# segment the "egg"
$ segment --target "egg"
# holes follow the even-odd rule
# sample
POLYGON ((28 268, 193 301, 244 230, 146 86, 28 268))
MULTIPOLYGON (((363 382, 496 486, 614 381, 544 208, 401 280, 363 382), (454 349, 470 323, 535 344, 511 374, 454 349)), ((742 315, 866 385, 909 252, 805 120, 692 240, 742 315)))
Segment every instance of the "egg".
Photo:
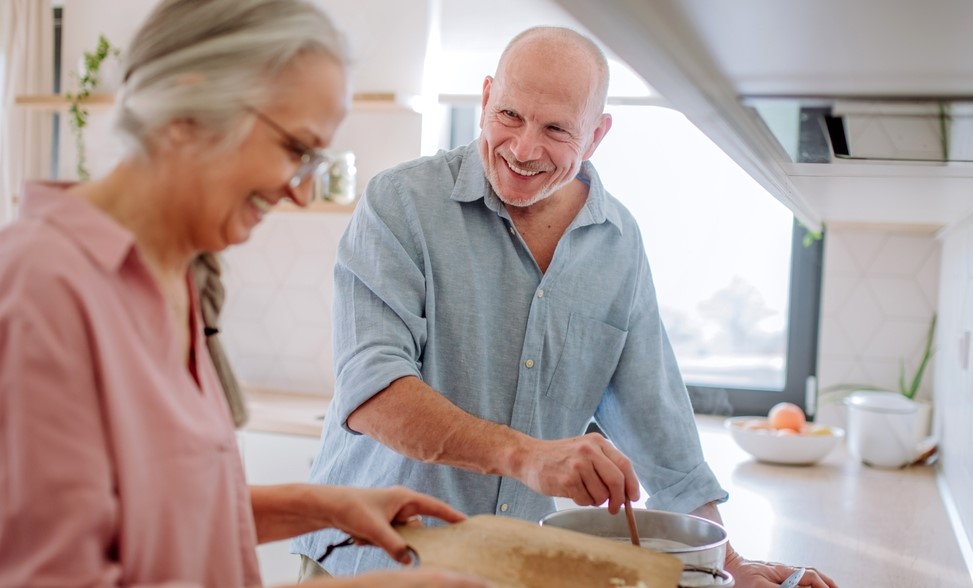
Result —
POLYGON ((789 430, 799 434, 806 423, 806 417, 802 409, 794 403, 782 402, 773 406, 768 414, 768 421, 771 426, 778 430, 789 430))

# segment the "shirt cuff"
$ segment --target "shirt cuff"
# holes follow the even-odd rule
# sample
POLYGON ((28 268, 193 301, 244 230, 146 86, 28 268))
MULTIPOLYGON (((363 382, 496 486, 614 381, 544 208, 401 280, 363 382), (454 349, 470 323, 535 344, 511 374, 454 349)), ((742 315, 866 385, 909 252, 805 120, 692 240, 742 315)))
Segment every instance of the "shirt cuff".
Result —
POLYGON ((703 462, 687 474, 681 481, 650 496, 646 503, 647 508, 674 512, 689 513, 710 502, 723 503, 729 498, 728 494, 721 486, 707 464, 703 462))

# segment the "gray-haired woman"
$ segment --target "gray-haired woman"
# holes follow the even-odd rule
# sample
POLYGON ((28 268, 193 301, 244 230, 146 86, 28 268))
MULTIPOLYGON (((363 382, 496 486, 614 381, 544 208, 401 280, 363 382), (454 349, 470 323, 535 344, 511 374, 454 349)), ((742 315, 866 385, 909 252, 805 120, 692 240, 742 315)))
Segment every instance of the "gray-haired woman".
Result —
MULTIPOLYGON (((230 415, 206 347, 189 265, 196 255, 244 241, 267 210, 282 199, 307 204, 312 178, 327 165, 324 153, 347 109, 346 54, 341 37, 321 11, 299 0, 164 0, 147 19, 126 53, 125 79, 117 98, 118 127, 130 146, 127 156, 104 177, 81 185, 28 185, 20 220, 0 233, 0 586, 248 586, 260 584, 254 545, 334 526, 407 562, 408 549, 389 523, 425 514, 456 522, 464 516, 437 500, 402 488, 352 489, 300 484, 246 488, 230 415)), ((355 578, 319 580, 328 586, 482 586, 479 581, 443 571, 406 570, 355 578)))

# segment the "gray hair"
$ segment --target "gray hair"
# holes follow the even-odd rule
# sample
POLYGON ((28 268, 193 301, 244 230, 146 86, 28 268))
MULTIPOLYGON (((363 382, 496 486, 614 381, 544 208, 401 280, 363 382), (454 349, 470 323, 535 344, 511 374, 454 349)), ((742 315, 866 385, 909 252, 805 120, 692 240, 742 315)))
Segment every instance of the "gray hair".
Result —
POLYGON ((247 130, 233 127, 248 105, 258 106, 267 102, 273 90, 271 81, 298 55, 307 52, 318 52, 329 56, 346 68, 349 59, 346 41, 327 15, 305 0, 163 0, 148 17, 123 55, 123 81, 116 98, 115 127, 129 148, 147 153, 151 134, 173 119, 188 119, 225 140, 227 147, 239 143, 247 130))

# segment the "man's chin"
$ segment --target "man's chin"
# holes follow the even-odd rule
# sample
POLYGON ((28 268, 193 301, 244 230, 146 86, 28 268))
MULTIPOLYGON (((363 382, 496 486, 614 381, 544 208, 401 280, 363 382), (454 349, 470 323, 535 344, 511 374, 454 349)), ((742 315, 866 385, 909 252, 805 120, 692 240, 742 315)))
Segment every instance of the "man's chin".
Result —
POLYGON ((521 208, 525 208, 533 205, 545 199, 552 193, 546 189, 532 194, 518 194, 510 195, 497 192, 499 199, 506 205, 521 208))

